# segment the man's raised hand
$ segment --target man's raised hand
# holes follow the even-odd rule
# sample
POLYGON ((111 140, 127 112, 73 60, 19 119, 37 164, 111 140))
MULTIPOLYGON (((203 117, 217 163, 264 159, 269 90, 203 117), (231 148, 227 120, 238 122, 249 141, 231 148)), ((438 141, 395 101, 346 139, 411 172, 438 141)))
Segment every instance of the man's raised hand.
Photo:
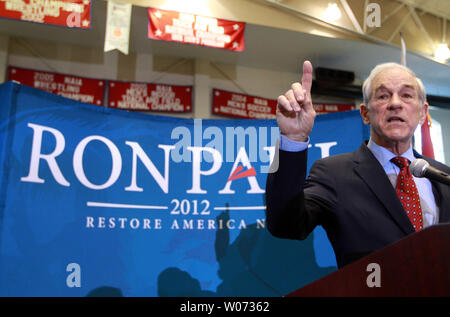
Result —
POLYGON ((293 140, 303 142, 307 140, 313 126, 316 114, 311 99, 312 73, 313 69, 312 65, 309 61, 305 61, 303 65, 303 73, 301 83, 297 82, 292 85, 290 90, 288 90, 285 94, 278 97, 278 101, 276 115, 278 125, 282 134, 293 140))

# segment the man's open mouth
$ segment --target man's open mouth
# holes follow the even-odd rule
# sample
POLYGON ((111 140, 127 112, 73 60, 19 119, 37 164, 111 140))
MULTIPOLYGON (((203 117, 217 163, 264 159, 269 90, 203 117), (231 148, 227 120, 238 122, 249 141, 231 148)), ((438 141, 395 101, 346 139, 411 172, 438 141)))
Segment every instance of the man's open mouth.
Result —
POLYGON ((404 120, 400 117, 391 117, 390 119, 389 117, 387 121, 390 122, 405 122, 405 120, 404 120))

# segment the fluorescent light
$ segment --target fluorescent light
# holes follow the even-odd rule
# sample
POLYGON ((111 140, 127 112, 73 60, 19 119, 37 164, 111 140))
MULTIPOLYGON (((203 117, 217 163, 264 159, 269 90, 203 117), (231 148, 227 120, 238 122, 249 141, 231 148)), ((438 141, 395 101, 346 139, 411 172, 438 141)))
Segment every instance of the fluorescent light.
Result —
POLYGON ((435 58, 440 61, 444 62, 448 59, 450 58, 450 51, 446 43, 440 43, 435 51, 435 58))
POLYGON ((327 9, 326 9, 324 14, 324 18, 326 21, 333 22, 337 20, 341 17, 341 12, 337 4, 335 3, 329 3, 327 9))

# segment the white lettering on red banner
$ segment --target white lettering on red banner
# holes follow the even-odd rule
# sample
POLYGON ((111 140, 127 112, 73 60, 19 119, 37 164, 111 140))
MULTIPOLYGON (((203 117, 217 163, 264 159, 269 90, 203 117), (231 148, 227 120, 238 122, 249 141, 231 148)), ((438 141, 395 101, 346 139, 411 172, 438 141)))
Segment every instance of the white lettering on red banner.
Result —
POLYGON ((90 28, 91 24, 90 16, 91 6, 91 0, 0 0, 0 17, 49 24, 80 28, 90 28))
POLYGON ((134 83, 114 81, 109 81, 109 96, 108 107, 129 110, 164 112, 192 112, 192 86, 179 86, 159 84, 134 83))
POLYGON ((269 99, 253 96, 235 93, 217 89, 213 89, 213 113, 216 114, 224 115, 242 118, 261 119, 271 119, 275 118, 277 101, 269 99))
POLYGON ((152 8, 148 8, 149 19, 148 30, 148 37, 152 39, 179 42, 190 44, 220 48, 235 51, 243 51, 245 47, 244 35, 245 23, 226 20, 173 11, 169 11, 152 8))
POLYGON ((355 105, 351 104, 329 104, 317 103, 313 103, 313 106, 317 114, 329 113, 347 111, 354 110, 356 109, 355 105))
POLYGON ((105 80, 100 80, 87 78, 48 72, 38 71, 14 67, 9 67, 9 80, 15 81, 21 84, 29 86, 50 92, 67 98, 87 103, 95 104, 101 106, 103 104, 105 80))
MULTIPOLYGON (((213 114, 223 115, 241 118, 258 119, 271 119, 275 118, 277 104, 277 100, 270 99, 242 94, 235 93, 217 89, 213 89, 213 114)), ((339 104, 314 104, 312 105, 318 114, 335 112, 346 111, 355 109, 355 105, 345 104, 347 105, 339 104)))

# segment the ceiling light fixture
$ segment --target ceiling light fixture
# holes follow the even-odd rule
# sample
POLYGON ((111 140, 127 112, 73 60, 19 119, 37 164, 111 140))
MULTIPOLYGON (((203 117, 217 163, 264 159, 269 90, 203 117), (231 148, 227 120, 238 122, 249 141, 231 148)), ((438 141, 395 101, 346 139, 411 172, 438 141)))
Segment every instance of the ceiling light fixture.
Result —
POLYGON ((447 44, 446 43, 442 43, 437 46, 437 47, 434 54, 436 59, 442 62, 446 62, 446 60, 450 58, 450 51, 447 44))
POLYGON ((326 21, 333 22, 337 20, 341 17, 341 12, 337 4, 335 3, 329 3, 327 9, 326 9, 324 14, 324 18, 326 21))

